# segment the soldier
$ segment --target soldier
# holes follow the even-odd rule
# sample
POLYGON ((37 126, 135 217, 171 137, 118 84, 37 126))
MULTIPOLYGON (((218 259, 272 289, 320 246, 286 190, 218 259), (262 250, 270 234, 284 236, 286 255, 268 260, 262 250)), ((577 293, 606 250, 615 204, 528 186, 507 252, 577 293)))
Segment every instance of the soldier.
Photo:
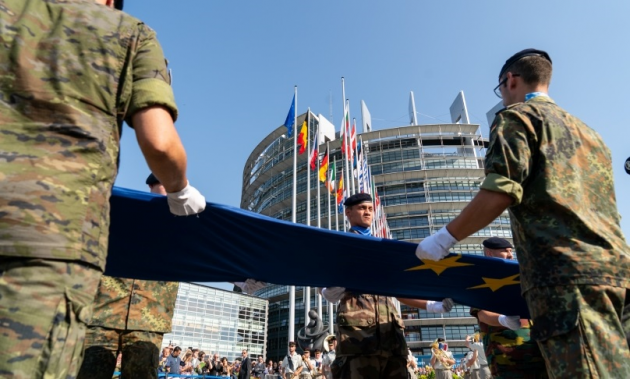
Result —
MULTIPOLYGON (((171 332, 171 325, 179 284, 178 282, 160 282, 117 278, 103 275, 101 279, 94 307, 94 312, 86 334, 85 347, 85 356, 78 375, 78 379, 111 379, 115 368, 115 358, 118 352, 122 352, 122 362, 121 373, 123 377, 138 378, 157 378, 157 371, 159 363, 155 358, 162 344, 163 334, 171 332)), ((154 175, 150 174, 146 181, 152 194, 167 195, 164 187, 154 175)))
MULTIPOLYGON (((337 343, 336 357, 331 367, 333 378, 337 379, 356 378, 372 379, 389 378, 407 379, 406 360, 408 352, 403 332, 404 325, 394 304, 393 299, 385 296, 360 294, 346 291, 342 286, 322 289, 322 295, 330 302, 341 301, 338 307, 337 322, 337 343)), ((347 198, 344 203, 346 216, 351 226, 350 232, 363 235, 371 235, 370 227, 372 222, 373 212, 372 198, 369 194, 359 193, 347 198)))
MULTIPOLYGON (((544 360, 536 343, 530 337, 530 319, 521 319, 517 316, 506 316, 490 311, 471 308, 470 314, 478 319, 480 330, 480 337, 483 341, 483 345, 478 341, 474 342, 477 347, 485 346, 485 363, 486 368, 480 368, 486 373, 482 377, 493 377, 497 379, 508 378, 534 379, 547 377, 544 360)), ((492 237, 483 241, 484 251, 484 256, 505 259, 513 259, 512 246, 510 242, 504 239, 496 237, 492 237)), ((469 335, 466 339, 468 345, 469 335)), ((482 356, 480 349, 478 355, 482 356)))
MULTIPOLYGON (((345 291, 344 287, 330 287, 322 289, 322 295, 330 302, 340 302, 337 320, 339 341, 337 347, 336 358, 331 367, 334 378, 407 378, 407 359, 408 351, 403 332, 404 325, 391 298, 383 296, 359 294, 345 291)), ((370 228, 373 216, 373 206, 371 194, 358 193, 349 197, 344 203, 346 216, 351 226, 350 232, 363 235, 371 235, 370 228)), ((439 313, 449 312, 454 303, 449 299, 439 302, 415 299, 399 299, 401 303, 439 313)))
POLYGON ((170 211, 177 215, 196 214, 205 208, 205 198, 188 183, 186 176, 186 154, 173 124, 177 111, 163 54, 154 32, 140 21, 113 8, 115 0, 95 0, 36 1, 4 0, 1 7, 0 22, 3 26, 0 60, 3 64, 0 95, 0 228, 2 235, 0 242, 0 371, 5 378, 75 377, 81 364, 86 324, 91 318, 92 306, 104 266, 108 244, 109 220, 109 199, 118 168, 120 132, 124 121, 134 128, 138 142, 149 166, 167 189, 170 211))
POLYGON ((627 340, 630 329, 630 322, 621 318, 630 311, 630 251, 620 227, 620 218, 616 205, 610 152, 596 132, 561 108, 547 95, 553 67, 549 55, 544 51, 529 49, 517 53, 506 61, 499 74, 499 85, 494 89, 507 108, 497 115, 491 127, 490 143, 485 158, 486 177, 479 192, 460 215, 434 235, 420 242, 416 251, 417 258, 438 260, 446 256, 453 245, 484 227, 509 207, 515 244, 519 253, 520 278, 521 286, 533 322, 531 336, 539 345, 550 377, 630 377, 630 351, 627 340))

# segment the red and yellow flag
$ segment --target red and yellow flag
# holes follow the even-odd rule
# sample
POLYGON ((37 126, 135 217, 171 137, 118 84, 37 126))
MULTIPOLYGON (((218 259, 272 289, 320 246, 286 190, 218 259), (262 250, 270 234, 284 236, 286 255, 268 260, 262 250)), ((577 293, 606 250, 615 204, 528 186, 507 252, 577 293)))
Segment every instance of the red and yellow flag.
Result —
POLYGON ((338 189, 337 190, 336 197, 337 205, 339 205, 343 199, 343 177, 341 177, 339 181, 338 189))
POLYGON ((304 153, 306 149, 307 145, 307 141, 308 129, 307 125, 308 117, 306 117, 302 125, 300 132, 298 136, 298 140, 297 142, 299 146, 299 153, 300 155, 304 153))
POLYGON ((327 176, 328 167, 329 165, 328 148, 326 148, 324 156, 320 164, 319 173, 319 180, 322 182, 326 182, 327 176))

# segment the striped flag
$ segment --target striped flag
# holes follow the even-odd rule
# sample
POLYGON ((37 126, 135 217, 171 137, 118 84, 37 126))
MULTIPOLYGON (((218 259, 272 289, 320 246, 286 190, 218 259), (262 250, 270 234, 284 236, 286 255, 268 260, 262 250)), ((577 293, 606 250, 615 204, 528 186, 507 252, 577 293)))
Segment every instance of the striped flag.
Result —
POLYGON ((316 133, 313 143, 313 148, 310 157, 310 166, 312 170, 316 170, 317 168, 317 161, 319 157, 318 146, 318 133, 316 133))
POLYGON ((328 181, 327 182, 327 187, 331 193, 335 194, 335 199, 336 197, 335 191, 336 171, 336 165, 334 161, 333 163, 330 172, 328 181))
POLYGON ((326 148, 321 164, 320 162, 319 175, 319 180, 322 182, 326 182, 329 163, 328 150, 328 148, 326 148))
POLYGON ((306 149, 307 145, 308 131, 308 125, 309 117, 307 112, 307 116, 305 118, 298 136, 299 153, 300 155, 304 153, 306 149))

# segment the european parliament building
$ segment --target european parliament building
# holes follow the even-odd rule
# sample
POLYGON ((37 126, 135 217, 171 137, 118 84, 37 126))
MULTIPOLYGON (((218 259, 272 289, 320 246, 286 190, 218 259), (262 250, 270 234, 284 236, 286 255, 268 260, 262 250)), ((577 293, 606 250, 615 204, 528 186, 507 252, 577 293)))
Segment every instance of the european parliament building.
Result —
MULTIPOLYGON (((436 232, 458 215, 478 191, 484 176, 484 158, 488 140, 481 135, 479 125, 464 123, 401 126, 358 134, 357 139, 362 141, 375 184, 383 204, 393 239, 417 242, 436 232)), ((293 138, 286 138, 286 128, 282 125, 272 132, 255 147, 244 166, 241 207, 283 220, 292 220, 293 138)), ((458 305, 449 313, 442 315, 402 306, 401 311, 405 324, 405 333, 409 346, 416 355, 430 354, 429 344, 438 337, 445 337, 454 354, 467 352, 464 343, 465 336, 475 331, 476 319, 469 317, 469 307, 458 305)), ((271 357, 286 354, 288 311, 288 286, 271 286, 256 294, 270 300, 269 312, 268 351, 271 357)), ((460 253, 483 255, 482 241, 493 235, 511 240, 510 220, 506 212, 487 227, 456 245, 453 250, 460 253)), ((330 162, 337 161, 337 178, 341 177, 341 163, 340 141, 330 129, 332 125, 321 116, 311 118, 311 131, 322 125, 318 141, 330 140, 330 162)), ((307 159, 305 154, 298 156, 297 199, 297 222, 306 223, 307 159)), ((328 227, 328 194, 323 186, 318 200, 316 174, 311 171, 311 225, 317 225, 317 200, 320 204, 322 227, 328 227)), ((296 310, 296 332, 304 325, 304 310, 296 310)), ((301 287, 296 289, 296 305, 303 307, 300 297, 301 287)), ((301 125, 306 115, 301 115, 296 125, 301 125)), ((332 230, 337 225, 332 215, 332 230)), ((320 153, 325 150, 325 145, 320 145, 320 153)), ((329 319, 324 311, 324 322, 329 319)))
POLYGON ((243 349, 248 349, 250 356, 266 355, 266 335, 268 315, 268 301, 259 297, 251 296, 206 286, 201 284, 186 283, 182 282, 179 287, 172 323, 172 332, 164 335, 162 347, 167 346, 171 341, 175 346, 179 346, 184 350, 189 347, 198 348, 208 354, 217 353, 222 357, 226 357, 231 361, 240 356, 243 349))

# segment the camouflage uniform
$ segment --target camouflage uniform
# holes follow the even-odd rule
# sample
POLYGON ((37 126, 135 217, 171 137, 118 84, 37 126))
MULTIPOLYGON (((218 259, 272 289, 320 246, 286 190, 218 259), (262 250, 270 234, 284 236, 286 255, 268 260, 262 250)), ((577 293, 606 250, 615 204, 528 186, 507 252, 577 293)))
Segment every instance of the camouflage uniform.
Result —
MULTIPOLYGON (((494 378, 499 379, 505 378, 508 379, 530 379, 547 378, 547 374, 544 361, 537 343, 530 338, 530 328, 529 324, 523 325, 521 329, 514 331, 501 326, 492 326, 478 320, 480 331, 480 336, 484 346, 486 356, 490 370, 494 378)), ((478 318, 479 309, 471 308, 470 313, 474 317, 478 318)))
POLYGON ((122 367, 122 376, 134 378, 157 378, 158 359, 164 333, 171 333, 171 322, 175 305, 179 283, 175 282, 163 282, 126 279, 102 276, 94 307, 94 314, 89 324, 85 345, 85 358, 77 378, 102 379, 110 379, 114 371, 117 352, 123 352, 122 367))
POLYGON ((3 0, 0 5, 1 43, 0 108, 0 292, 0 371, 3 377, 26 378, 75 376, 81 359, 86 320, 91 319, 91 307, 106 258, 109 226, 109 198, 118 168, 120 134, 123 120, 129 121, 134 112, 155 104, 169 108, 175 119, 177 112, 162 51, 153 31, 131 16, 88 0, 43 1, 3 0), (61 341, 74 348, 59 350, 56 346, 61 341))
POLYGON ((491 129, 491 139, 486 158, 486 178, 480 188, 511 195, 515 200, 510 210, 514 240, 519 256, 522 292, 528 304, 533 323, 531 337, 539 343, 550 377, 614 377, 630 377, 630 352, 626 338, 630 331, 628 323, 622 324, 624 309, 628 312, 630 280, 630 252, 620 228, 614 191, 610 152, 597 133, 559 107, 548 97, 539 96, 522 103, 513 104, 497 115, 491 129))
POLYGON ((403 331, 404 325, 393 303, 392 298, 376 295, 369 295, 350 292, 345 292, 339 303, 337 315, 337 340, 336 357, 331 366, 333 378, 338 379, 358 378, 371 379, 407 378, 407 370, 406 366, 408 353, 407 346, 403 331))

